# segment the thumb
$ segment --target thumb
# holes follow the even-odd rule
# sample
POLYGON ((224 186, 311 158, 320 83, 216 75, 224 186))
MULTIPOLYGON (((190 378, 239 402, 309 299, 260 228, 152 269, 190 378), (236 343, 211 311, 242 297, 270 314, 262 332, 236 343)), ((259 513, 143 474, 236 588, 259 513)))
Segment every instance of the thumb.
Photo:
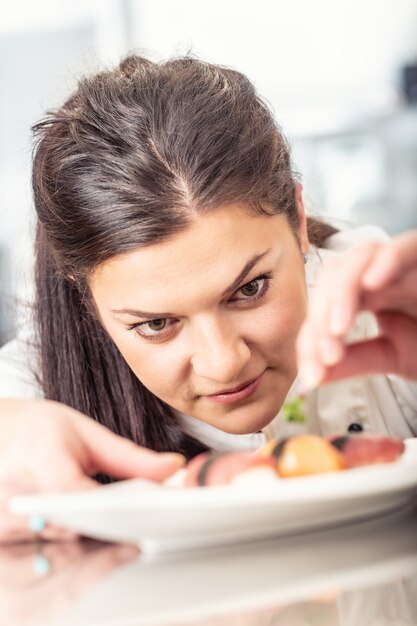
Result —
POLYGON ((185 462, 185 457, 178 453, 158 453, 142 447, 127 439, 113 433, 108 429, 89 418, 84 418, 81 427, 81 433, 88 456, 89 461, 97 471, 107 473, 118 478, 133 478, 140 477, 160 482, 176 472, 185 462))

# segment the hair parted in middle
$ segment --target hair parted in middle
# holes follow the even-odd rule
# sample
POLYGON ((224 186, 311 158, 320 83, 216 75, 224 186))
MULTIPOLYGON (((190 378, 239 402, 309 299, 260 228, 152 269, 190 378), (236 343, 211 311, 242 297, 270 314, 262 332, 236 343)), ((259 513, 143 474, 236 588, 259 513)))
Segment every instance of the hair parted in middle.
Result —
MULTIPOLYGON (((284 215, 295 232, 299 223, 295 193, 296 176, 292 170, 289 146, 271 112, 248 78, 239 72, 190 57, 177 58, 160 64, 132 54, 113 70, 100 72, 80 81, 76 92, 59 108, 34 127, 36 141, 33 165, 33 190, 38 222, 36 244, 37 312, 41 382, 45 397, 63 402, 87 414, 119 434, 156 450, 175 450, 191 456, 204 449, 203 445, 182 433, 176 422, 174 411, 144 388, 131 371, 98 320, 88 292, 88 276, 104 261, 128 251, 160 242, 183 230, 200 214, 231 203, 243 203, 253 212, 284 215)), ((309 237, 313 244, 319 245, 336 230, 314 218, 308 218, 309 237)))

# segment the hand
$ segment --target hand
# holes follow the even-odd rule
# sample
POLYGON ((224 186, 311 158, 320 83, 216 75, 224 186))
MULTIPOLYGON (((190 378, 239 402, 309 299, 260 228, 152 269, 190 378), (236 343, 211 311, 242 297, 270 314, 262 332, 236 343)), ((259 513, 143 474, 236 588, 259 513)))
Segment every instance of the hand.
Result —
POLYGON ((317 283, 309 305, 308 313, 297 340, 297 357, 301 382, 306 389, 310 389, 318 384, 352 376, 374 373, 393 373, 411 379, 417 379, 417 231, 413 231, 383 243, 366 243, 354 248, 323 266, 319 273, 317 283), (377 320, 380 333, 377 338, 349 344, 344 341, 346 335, 353 326, 357 315, 360 311, 371 311, 377 320))
MULTIPOLYGON (((33 532, 29 530, 27 520, 7 512, 7 502, 11 496, 20 493, 73 491, 96 488, 100 485, 90 477, 96 473, 103 472, 118 478, 130 478, 141 477, 157 481, 162 481, 177 470, 184 462, 182 455, 169 453, 157 453, 140 447, 132 442, 114 434, 90 418, 65 405, 50 401, 7 400, 3 398, 0 402, 0 542, 20 541, 33 539, 33 532)), ((43 538, 67 537, 67 533, 48 528, 41 532, 43 538)))

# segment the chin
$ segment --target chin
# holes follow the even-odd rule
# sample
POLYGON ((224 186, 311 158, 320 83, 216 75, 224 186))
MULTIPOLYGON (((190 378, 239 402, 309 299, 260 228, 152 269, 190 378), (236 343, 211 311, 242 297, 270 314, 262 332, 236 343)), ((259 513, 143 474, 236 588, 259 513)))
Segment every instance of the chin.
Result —
POLYGON ((266 427, 276 416, 280 409, 281 405, 279 405, 252 415, 248 416, 248 408, 241 408, 242 415, 235 415, 228 420, 227 417, 220 425, 216 424, 216 427, 230 434, 249 434, 257 432, 266 427))

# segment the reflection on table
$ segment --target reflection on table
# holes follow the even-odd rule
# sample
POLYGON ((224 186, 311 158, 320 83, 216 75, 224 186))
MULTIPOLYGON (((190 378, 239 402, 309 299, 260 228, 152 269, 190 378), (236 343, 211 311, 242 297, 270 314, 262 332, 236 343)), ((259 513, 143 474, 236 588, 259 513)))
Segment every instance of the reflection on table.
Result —
POLYGON ((140 555, 134 547, 87 541, 57 544, 32 544, 5 547, 0 550, 0 622, 2 626, 117 626, 121 625, 218 626, 378 626, 417 625, 417 501, 401 511, 347 526, 239 546, 151 558, 140 555))

